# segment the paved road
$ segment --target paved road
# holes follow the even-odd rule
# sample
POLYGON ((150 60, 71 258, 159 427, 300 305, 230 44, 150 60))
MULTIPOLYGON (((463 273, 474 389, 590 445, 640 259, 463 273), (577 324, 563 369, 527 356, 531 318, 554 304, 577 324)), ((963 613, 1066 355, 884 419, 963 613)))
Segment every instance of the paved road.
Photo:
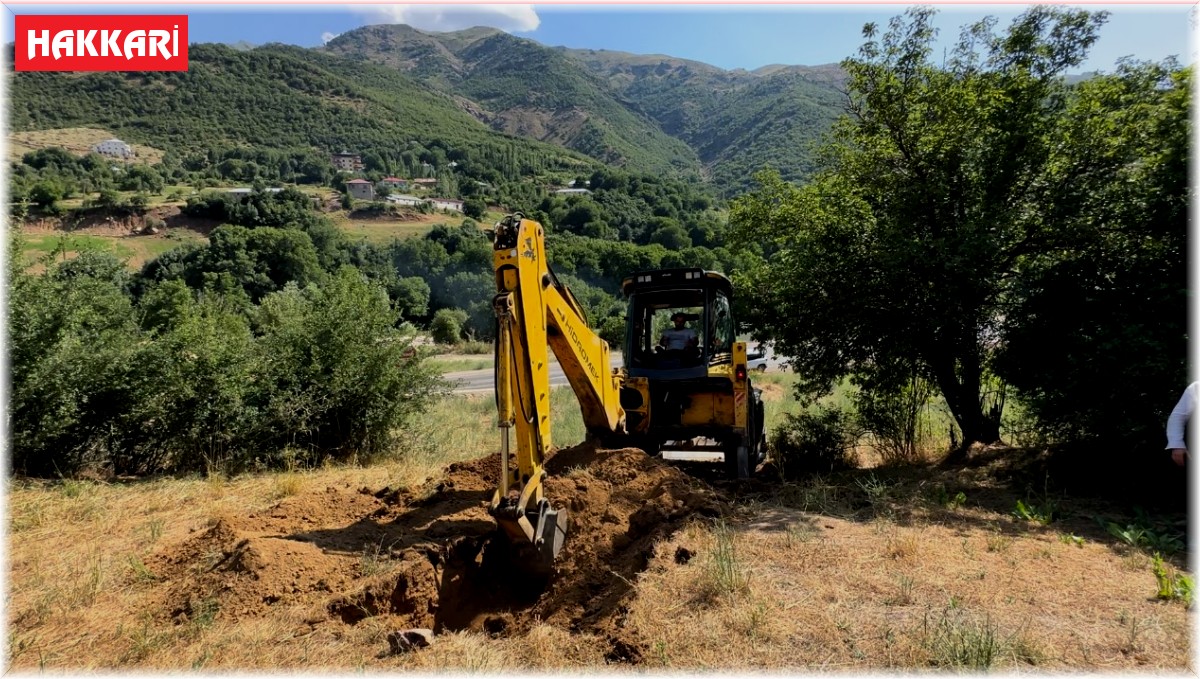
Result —
MULTIPOLYGON (((444 374, 444 378, 454 385, 453 393, 481 393, 494 391, 494 372, 492 368, 481 370, 453 372, 444 374)), ((551 387, 560 386, 567 386, 569 383, 560 366, 556 361, 552 361, 549 366, 549 378, 551 387)), ((611 352, 610 357, 613 368, 621 367, 623 363, 623 358, 620 352, 611 352)))
MULTIPOLYGON (((476 393, 488 393, 494 391, 494 373, 492 368, 482 370, 451 372, 443 375, 454 387, 452 392, 465 394, 476 393)), ((550 386, 567 386, 569 383, 559 364, 552 361, 549 367, 550 386)), ((766 353, 768 358, 769 370, 775 371, 780 369, 779 362, 767 346, 766 353)), ((621 352, 610 352, 612 368, 622 367, 623 359, 621 352)), ((757 347, 751 346, 749 350, 753 351, 757 347)))

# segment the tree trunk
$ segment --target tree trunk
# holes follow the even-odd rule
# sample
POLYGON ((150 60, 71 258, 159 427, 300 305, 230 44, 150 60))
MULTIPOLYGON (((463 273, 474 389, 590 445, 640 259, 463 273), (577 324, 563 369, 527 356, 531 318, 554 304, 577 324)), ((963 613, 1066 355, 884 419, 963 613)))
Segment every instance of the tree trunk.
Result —
POLYGON ((961 449, 966 450, 973 443, 993 443, 1000 440, 998 418, 984 413, 980 397, 981 379, 982 374, 979 356, 972 351, 957 360, 945 353, 935 361, 930 361, 938 386, 950 409, 962 433, 961 449), (955 370, 956 363, 962 370, 955 370))

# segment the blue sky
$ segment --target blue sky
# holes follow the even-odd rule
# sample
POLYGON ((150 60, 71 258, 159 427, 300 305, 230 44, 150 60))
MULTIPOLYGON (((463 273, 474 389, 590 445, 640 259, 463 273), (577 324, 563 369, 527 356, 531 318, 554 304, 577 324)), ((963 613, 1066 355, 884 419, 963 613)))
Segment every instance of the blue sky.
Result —
MULTIPOLYGON (((812 65, 835 62, 852 55, 861 43, 861 27, 868 20, 882 24, 905 9, 904 5, 685 6, 625 5, 346 5, 275 7, 247 4, 242 6, 158 5, 151 6, 91 5, 63 6, 10 4, 5 6, 4 41, 11 41, 14 13, 188 13, 192 42, 282 42, 311 47, 336 34, 370 23, 405 23, 427 30, 453 30, 474 25, 494 26, 547 45, 664 54, 701 61, 725 68, 753 68, 775 63, 812 65)), ((1118 57, 1158 60, 1174 54, 1182 63, 1193 62, 1194 7, 1187 5, 1122 5, 1080 5, 1088 9, 1105 9, 1112 14, 1088 60, 1079 70, 1111 70, 1118 57)), ((1017 5, 950 4, 939 6, 938 24, 943 47, 952 45, 960 27, 987 15, 997 16, 1003 25, 1025 8, 1017 5)))

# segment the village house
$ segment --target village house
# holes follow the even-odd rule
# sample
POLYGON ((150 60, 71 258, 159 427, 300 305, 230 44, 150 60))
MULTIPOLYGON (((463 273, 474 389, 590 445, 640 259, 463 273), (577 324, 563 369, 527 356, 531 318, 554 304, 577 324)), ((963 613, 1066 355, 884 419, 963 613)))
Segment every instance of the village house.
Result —
POLYGON ((341 153, 332 154, 331 160, 334 167, 343 172, 355 172, 364 169, 360 154, 352 154, 345 150, 341 153))
POLYGON ((409 182, 413 187, 433 190, 437 184, 437 178, 414 178, 409 182))
MULTIPOLYGON (((241 188, 229 188, 221 190, 225 193, 240 196, 250 195, 256 191, 252 188, 247 188, 243 187, 241 188)), ((268 187, 261 190, 262 192, 269 193, 278 193, 284 190, 282 188, 272 187, 268 187)))
POLYGON ((403 189, 407 188, 408 182, 404 179, 393 177, 384 177, 379 183, 383 186, 393 189, 403 189))
POLYGON ((432 204, 434 208, 439 209, 456 211, 461 212, 463 209, 463 201, 454 199, 432 198, 427 201, 432 204))
POLYGON ((560 194, 572 195, 585 194, 589 194, 592 192, 588 189, 584 188, 564 188, 560 189, 556 189, 553 193, 560 194))
POLYGON ((355 179, 346 182, 347 191, 352 198, 367 200, 373 200, 375 196, 374 186, 370 181, 362 179, 355 179))
POLYGON ((131 158, 136 155, 130 145, 118 139, 113 138, 98 143, 92 146, 91 150, 97 153, 107 156, 121 158, 131 158))
POLYGON ((415 196, 402 194, 393 194, 388 196, 388 201, 398 205, 409 206, 418 206, 427 201, 426 199, 415 196))

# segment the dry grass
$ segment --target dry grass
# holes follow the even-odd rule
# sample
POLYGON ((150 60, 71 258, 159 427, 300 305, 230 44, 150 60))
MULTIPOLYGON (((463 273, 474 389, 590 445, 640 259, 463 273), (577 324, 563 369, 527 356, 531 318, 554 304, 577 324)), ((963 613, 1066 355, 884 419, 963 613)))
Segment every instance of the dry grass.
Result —
POLYGON ((1155 580, 1148 567, 1131 576, 1118 554, 1106 546, 1067 544, 1048 534, 1022 534, 1005 554, 985 550, 990 531, 972 522, 945 525, 931 521, 905 525, 873 521, 852 521, 776 507, 745 518, 732 539, 748 584, 735 595, 713 598, 704 560, 694 559, 684 567, 672 564, 672 556, 680 546, 700 553, 714 549, 719 534, 699 523, 658 548, 658 554, 639 582, 639 595, 628 612, 631 634, 653 650, 644 660, 649 669, 788 669, 805 671, 841 668, 858 670, 940 667, 963 670, 1189 668, 1189 621, 1184 607, 1151 601, 1155 580))
MULTIPOLYGON (((92 145, 105 140, 120 136, 108 131, 94 128, 61 128, 48 130, 11 132, 9 136, 9 161, 18 161, 26 152, 57 146, 81 156, 88 154, 92 145)), ((161 161, 164 151, 151 147, 138 144, 130 144, 138 155, 133 161, 149 164, 155 164, 161 161)))
MULTIPOLYGON (((1190 616, 1180 601, 1159 601, 1151 556, 1108 538, 1087 515, 1095 508, 1063 501, 1064 520, 1046 527, 1010 516, 1016 495, 996 485, 983 469, 957 473, 917 470, 886 475, 880 469, 777 486, 736 504, 733 512, 719 520, 695 520, 658 545, 645 570, 633 579, 635 597, 627 602, 620 635, 637 648, 639 669, 654 671, 725 669, 895 671, 922 669, 1026 671, 1165 669, 1190 672, 1190 616), (694 556, 677 560, 680 547, 694 556)), ((489 395, 446 399, 408 439, 402 456, 381 459, 369 467, 332 467, 228 478, 220 474, 122 484, 80 480, 9 483, 9 664, 16 669, 391 670, 493 672, 604 669, 612 640, 541 624, 524 635, 498 639, 471 632, 440 633, 431 648, 403 656, 380 656, 393 623, 385 615, 355 624, 307 624, 311 609, 283 605, 268 617, 238 619, 222 609, 211 592, 195 591, 188 619, 177 623, 154 617, 166 584, 146 565, 224 516, 262 512, 280 503, 315 501, 329 488, 418 487, 452 461, 475 458, 498 448, 493 399, 489 395)), ((554 390, 555 442, 565 446, 582 439, 582 424, 570 390, 554 390)), ((385 543, 340 556, 366 577, 393 567, 385 543)), ((566 473, 585 481, 586 469, 566 473)), ((1184 574, 1178 557, 1170 569, 1184 574)))
POLYGON ((484 370, 493 368, 493 359, 489 357, 456 355, 434 355, 427 360, 442 373, 446 373, 484 370))

